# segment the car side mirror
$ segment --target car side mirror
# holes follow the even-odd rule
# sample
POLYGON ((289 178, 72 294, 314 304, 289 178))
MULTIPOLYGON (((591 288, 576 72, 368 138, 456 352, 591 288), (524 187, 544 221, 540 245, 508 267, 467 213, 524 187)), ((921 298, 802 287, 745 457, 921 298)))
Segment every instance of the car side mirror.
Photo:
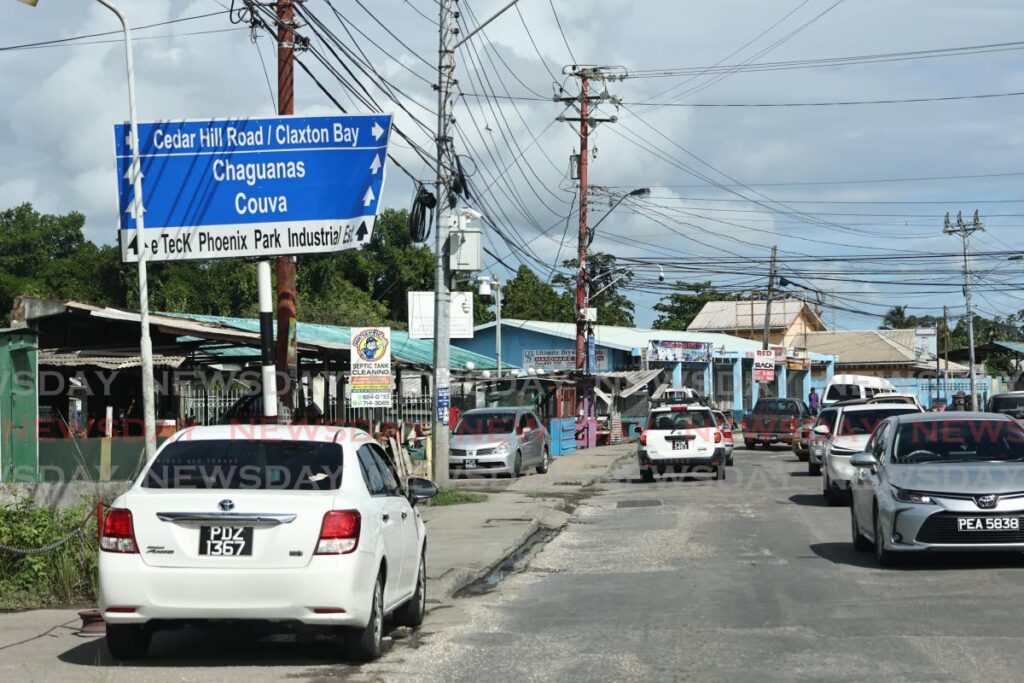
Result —
POLYGON ((814 433, 821 436, 829 436, 830 432, 828 425, 821 424, 814 427, 813 430, 814 433))
POLYGON ((410 477, 407 482, 408 497, 411 504, 414 505, 418 502, 431 499, 438 494, 438 486, 430 480, 418 477, 410 477))
POLYGON ((872 453, 864 452, 860 452, 851 456, 850 463, 853 467, 860 468, 868 468, 872 469, 876 468, 878 463, 872 453))
POLYGON ((529 427, 524 427, 520 430, 520 434, 523 436, 528 436, 532 431, 533 430, 529 427))

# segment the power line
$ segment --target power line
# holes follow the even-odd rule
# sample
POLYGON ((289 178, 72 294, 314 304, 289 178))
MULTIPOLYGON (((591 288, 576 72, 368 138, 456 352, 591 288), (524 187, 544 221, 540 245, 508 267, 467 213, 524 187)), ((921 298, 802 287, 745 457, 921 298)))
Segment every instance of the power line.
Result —
POLYGON ((579 64, 568 41, 564 31, 557 11, 553 0, 548 1, 555 19, 556 24, 573 64, 579 64))

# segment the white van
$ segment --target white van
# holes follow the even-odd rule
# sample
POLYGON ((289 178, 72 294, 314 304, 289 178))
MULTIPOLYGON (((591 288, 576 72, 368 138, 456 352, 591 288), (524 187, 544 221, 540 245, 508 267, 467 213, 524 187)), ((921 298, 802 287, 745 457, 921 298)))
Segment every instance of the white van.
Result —
POLYGON ((834 376, 827 386, 822 398, 822 405, 826 406, 841 401, 857 399, 867 399, 882 394, 896 393, 896 389, 888 380, 879 377, 847 374, 843 374, 834 376))

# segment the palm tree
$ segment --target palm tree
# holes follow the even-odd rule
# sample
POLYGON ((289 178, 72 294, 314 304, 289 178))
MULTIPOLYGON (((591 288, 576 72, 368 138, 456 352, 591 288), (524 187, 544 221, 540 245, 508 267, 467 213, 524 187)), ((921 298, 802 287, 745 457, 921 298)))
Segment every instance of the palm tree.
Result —
POLYGON ((895 306, 888 311, 884 316, 880 329, 905 329, 914 325, 910 318, 906 314, 906 306, 895 306))

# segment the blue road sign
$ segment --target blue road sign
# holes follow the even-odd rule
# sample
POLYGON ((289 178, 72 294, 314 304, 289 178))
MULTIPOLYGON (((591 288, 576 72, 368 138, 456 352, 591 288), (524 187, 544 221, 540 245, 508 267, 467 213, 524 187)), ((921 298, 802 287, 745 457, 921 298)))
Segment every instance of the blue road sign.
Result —
MULTIPOLYGON (((359 247, 369 241, 383 187, 392 116, 377 114, 162 122, 139 124, 145 243, 150 261, 269 256, 342 250, 359 247)), ((131 143, 128 124, 116 124, 115 137, 122 256, 124 261, 137 261, 139 249, 133 186, 131 143)))

